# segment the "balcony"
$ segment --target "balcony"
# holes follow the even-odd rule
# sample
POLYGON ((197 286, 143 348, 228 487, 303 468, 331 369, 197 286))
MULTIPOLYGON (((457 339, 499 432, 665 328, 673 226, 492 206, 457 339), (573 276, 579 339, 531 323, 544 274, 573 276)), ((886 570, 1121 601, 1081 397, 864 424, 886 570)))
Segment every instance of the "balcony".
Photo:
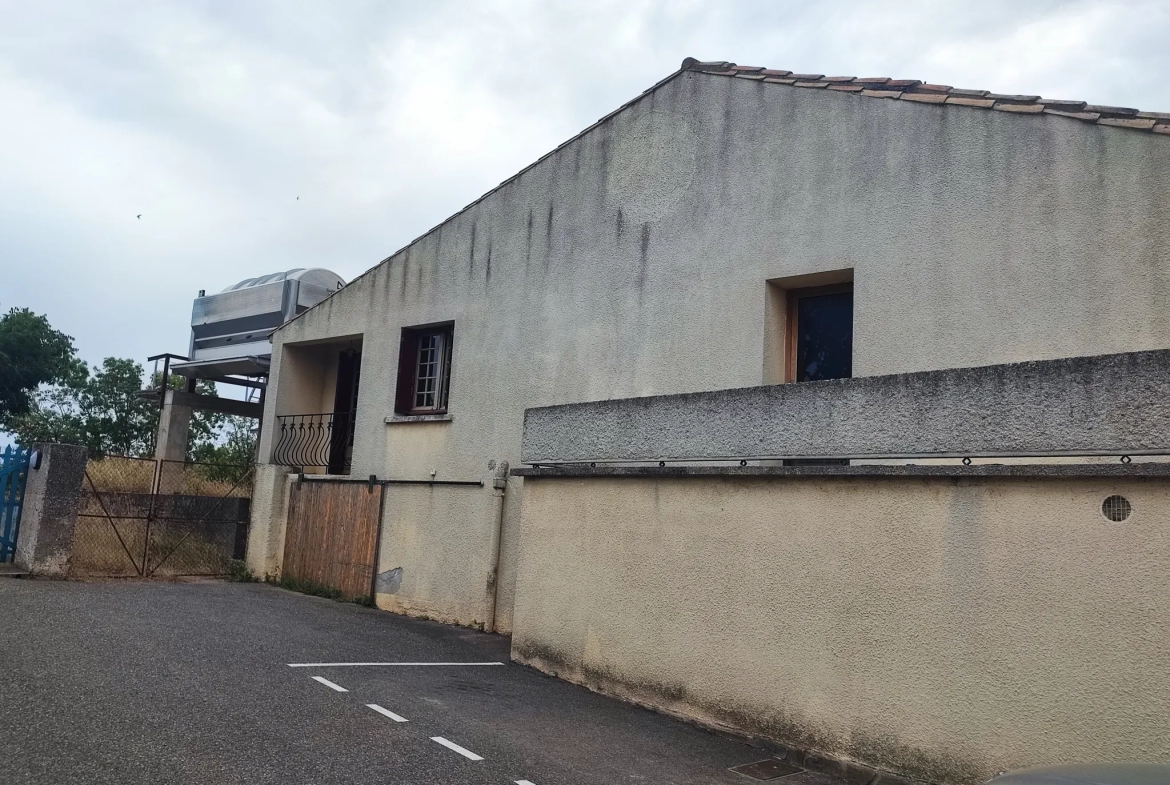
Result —
POLYGON ((355 418, 353 412, 339 413, 303 414, 277 416, 272 462, 277 465, 305 469, 318 469, 330 474, 342 475, 350 473, 355 429, 355 418))

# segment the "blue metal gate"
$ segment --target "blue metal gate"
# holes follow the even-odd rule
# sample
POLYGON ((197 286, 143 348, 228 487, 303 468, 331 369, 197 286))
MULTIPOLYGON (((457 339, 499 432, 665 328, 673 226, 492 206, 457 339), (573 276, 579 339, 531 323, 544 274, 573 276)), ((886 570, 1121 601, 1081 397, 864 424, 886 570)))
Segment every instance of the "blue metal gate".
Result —
POLYGON ((18 446, 9 446, 0 453, 0 563, 11 561, 14 557, 21 516, 25 486, 32 451, 18 446))

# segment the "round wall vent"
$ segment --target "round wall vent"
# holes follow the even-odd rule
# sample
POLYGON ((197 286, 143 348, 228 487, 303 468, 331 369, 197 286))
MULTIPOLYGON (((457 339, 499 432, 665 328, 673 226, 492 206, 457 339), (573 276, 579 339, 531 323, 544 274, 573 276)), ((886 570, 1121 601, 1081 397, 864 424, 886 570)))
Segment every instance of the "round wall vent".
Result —
POLYGON ((1123 496, 1114 494, 1108 497, 1102 503, 1102 513, 1105 518, 1113 522, 1121 522, 1127 520, 1132 514, 1132 505, 1129 500, 1123 496))

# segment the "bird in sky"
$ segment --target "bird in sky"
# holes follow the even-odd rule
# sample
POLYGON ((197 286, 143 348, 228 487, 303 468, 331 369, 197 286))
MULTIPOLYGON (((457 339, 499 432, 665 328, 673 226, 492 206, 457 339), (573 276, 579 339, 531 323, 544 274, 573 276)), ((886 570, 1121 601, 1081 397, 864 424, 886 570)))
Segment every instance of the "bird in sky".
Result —
POLYGON ((142 214, 139 214, 135 217, 140 220, 142 216, 140 215, 142 214))

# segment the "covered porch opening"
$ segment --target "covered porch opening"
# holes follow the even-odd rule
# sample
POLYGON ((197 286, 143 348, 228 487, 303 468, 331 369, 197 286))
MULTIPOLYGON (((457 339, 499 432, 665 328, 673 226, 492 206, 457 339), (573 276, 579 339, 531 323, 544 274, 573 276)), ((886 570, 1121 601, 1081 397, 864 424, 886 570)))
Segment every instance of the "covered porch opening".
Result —
POLYGON ((354 335, 315 343, 283 345, 279 369, 277 407, 273 433, 271 463, 297 469, 309 474, 348 475, 351 471, 361 372, 362 335, 354 335))

